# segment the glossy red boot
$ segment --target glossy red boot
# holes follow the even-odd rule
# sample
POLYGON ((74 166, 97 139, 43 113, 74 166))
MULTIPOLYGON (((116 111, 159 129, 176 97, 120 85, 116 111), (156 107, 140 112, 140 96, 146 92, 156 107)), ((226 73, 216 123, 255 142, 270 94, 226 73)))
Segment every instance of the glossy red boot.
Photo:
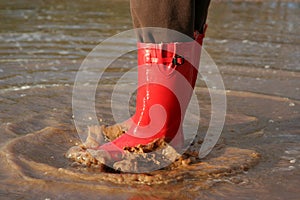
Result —
POLYGON ((183 119, 190 100, 197 77, 202 43, 204 35, 197 32, 195 34, 195 41, 189 42, 167 43, 156 44, 152 43, 138 43, 138 85, 136 101, 136 112, 126 123, 131 125, 127 132, 116 139, 97 148, 106 152, 109 157, 116 161, 120 160, 124 147, 134 147, 140 144, 145 145, 150 143, 157 139, 162 138, 175 148, 179 149, 183 146, 184 140, 182 125, 183 119))

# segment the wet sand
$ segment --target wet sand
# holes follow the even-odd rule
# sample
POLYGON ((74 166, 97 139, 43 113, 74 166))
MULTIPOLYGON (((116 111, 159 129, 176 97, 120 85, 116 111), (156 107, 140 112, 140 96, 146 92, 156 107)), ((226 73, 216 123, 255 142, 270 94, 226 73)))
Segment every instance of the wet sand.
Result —
MULTIPOLYGON (((0 199, 111 199, 235 199, 239 197, 243 199, 299 199, 300 164, 299 109, 300 102, 299 33, 300 4, 296 1, 268 2, 247 2, 241 1, 225 2, 217 1, 212 4, 205 47, 218 65, 223 77, 226 87, 228 106, 226 121, 221 140, 222 145, 201 163, 207 164, 218 157, 224 162, 223 152, 229 158, 236 158, 238 162, 229 161, 230 166, 217 164, 209 171, 205 171, 206 167, 196 170, 174 172, 169 180, 168 184, 132 184, 131 186, 115 183, 115 174, 106 176, 87 170, 72 168, 69 160, 64 158, 63 152, 79 141, 74 128, 71 106, 72 87, 76 73, 80 64, 89 51, 102 40, 116 33, 131 28, 131 22, 129 16, 128 1, 107 1, 77 1, 71 5, 67 3, 55 1, 48 4, 36 1, 28 5, 4 1, 0 1, 0 14, 4 16, 0 33, 0 127, 1 168, 0 173, 0 199), (255 159, 245 159, 257 152, 261 156, 259 162, 255 159), (175 182, 173 176, 178 178, 175 182)), ((96 107, 98 116, 102 124, 113 124, 109 101, 111 85, 127 70, 134 66, 135 54, 128 54, 113 63, 103 80, 104 86, 98 89, 96 107)), ((201 109, 201 124, 198 135, 204 135, 210 120, 210 99, 204 83, 200 81, 196 87, 201 109)), ((127 174, 133 181, 137 178, 127 174)), ((119 49, 120 45, 112 47, 119 49)), ((131 112, 134 106, 130 105, 131 112)))
MULTIPOLYGON (((63 184, 66 191, 65 195, 72 198, 79 198, 82 193, 92 192, 91 199, 98 193, 103 194, 108 194, 108 190, 124 192, 122 185, 130 183, 133 193, 128 195, 150 195, 154 189, 162 199, 184 197, 179 193, 165 194, 164 190, 169 187, 174 187, 186 192, 195 197, 204 191, 209 192, 208 188, 218 188, 220 183, 231 182, 225 185, 225 189, 233 184, 239 187, 244 184, 248 187, 253 184, 251 179, 261 174, 265 167, 269 167, 271 163, 265 163, 269 151, 261 151, 260 148, 271 148, 272 153, 280 152, 277 144, 265 144, 261 142, 259 146, 254 146, 252 142, 260 142, 259 139, 275 131, 265 131, 266 124, 273 124, 277 122, 263 121, 275 115, 271 111, 263 112, 265 114, 252 115, 258 111, 264 109, 265 105, 275 106, 282 111, 276 114, 287 116, 286 109, 290 104, 284 98, 268 96, 244 92, 232 91, 228 93, 229 102, 231 102, 227 116, 227 121, 222 138, 221 145, 217 146, 212 154, 197 165, 170 172, 154 172, 154 176, 148 174, 139 176, 130 174, 123 175, 102 173, 88 168, 72 167, 70 161, 65 158, 66 151, 72 146, 81 142, 72 124, 71 109, 63 109, 65 102, 69 100, 70 91, 64 87, 58 87, 54 89, 28 89, 27 94, 32 97, 27 97, 27 102, 32 102, 36 97, 30 94, 37 93, 41 96, 51 94, 60 100, 60 104, 55 104, 61 113, 66 113, 60 117, 67 119, 63 125, 56 122, 51 122, 51 116, 57 116, 53 110, 46 112, 49 117, 39 118, 35 116, 22 123, 3 125, 1 130, 4 136, 8 137, 6 145, 3 145, 1 153, 1 174, 3 182, 3 188, 10 194, 24 193, 29 195, 29 190, 41 190, 38 194, 32 194, 39 198, 40 194, 56 198, 59 191, 56 187, 63 184), (37 121, 40 125, 52 123, 52 125, 36 132, 35 130, 37 121), (24 124, 23 129, 27 128, 30 133, 22 136, 21 124, 24 124), (237 105, 240 107, 239 112, 229 111, 237 105), (144 187, 147 185, 149 192, 142 192, 140 187, 144 187), (27 184, 23 192, 19 190, 19 186, 27 184), (244 139, 235 144, 237 136, 244 139), (256 151, 262 153, 262 159, 257 156, 256 151), (157 189, 156 184, 163 185, 161 190, 157 189), (257 150, 241 149, 247 146, 257 150), (54 187, 54 190, 49 191, 49 187, 54 187), (187 185, 192 186, 188 190, 187 185), (92 188, 87 185, 93 184, 92 188)), ((289 170, 290 161, 276 156, 272 170, 289 170)), ((208 95, 206 90, 199 88, 202 98, 202 102, 208 103, 209 98, 205 99, 208 95)), ((209 111, 202 120, 202 124, 206 124, 209 120, 209 111)), ((296 116, 290 112, 287 120, 292 122, 296 116)), ((290 157, 297 155, 297 148, 290 152, 290 157)), ((25 91, 15 91, 10 93, 19 94, 25 91)), ((42 99, 36 106, 44 104, 42 99)))
POLYGON ((71 130, 66 127, 53 128, 49 127, 38 132, 21 137, 9 143, 4 148, 2 157, 6 164, 10 166, 12 171, 18 172, 20 176, 26 179, 47 180, 57 181, 59 183, 71 182, 83 185, 93 183, 95 185, 109 182, 131 186, 138 184, 141 185, 151 185, 166 184, 182 182, 185 178, 192 177, 202 183, 204 188, 210 187, 212 183, 206 183, 211 179, 232 175, 247 171, 258 163, 260 155, 254 151, 222 146, 217 146, 214 152, 206 159, 189 164, 184 164, 180 163, 180 166, 168 168, 163 170, 158 170, 146 173, 125 173, 104 171, 95 167, 72 166, 71 162, 66 159, 65 155, 68 149, 77 143, 81 143, 75 129, 71 130))

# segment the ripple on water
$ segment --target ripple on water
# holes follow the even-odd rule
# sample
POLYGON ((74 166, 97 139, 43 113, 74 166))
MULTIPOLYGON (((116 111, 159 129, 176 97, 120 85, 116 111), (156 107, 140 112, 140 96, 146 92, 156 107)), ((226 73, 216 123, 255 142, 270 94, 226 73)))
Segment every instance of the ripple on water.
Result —
MULTIPOLYGON (((30 133, 23 137, 19 137, 15 140, 7 139, 10 141, 6 146, 2 152, 2 156, 5 155, 9 162, 3 165, 9 167, 1 170, 7 170, 6 177, 9 181, 12 178, 10 170, 12 169, 27 180, 31 180, 30 184, 39 184, 39 180, 60 183, 64 183, 71 182, 76 185, 88 185, 93 184, 92 190, 95 190, 112 187, 109 182, 116 182, 120 181, 126 183, 125 179, 133 181, 138 181, 138 176, 125 175, 124 177, 115 174, 106 175, 94 173, 84 170, 75 169, 70 167, 71 163, 63 156, 70 146, 80 142, 76 131, 70 123, 63 126, 58 125, 67 118, 71 119, 71 109, 60 110, 59 100, 57 103, 47 105, 45 114, 49 117, 38 116, 33 118, 27 115, 27 121, 12 124, 1 130, 16 132, 25 129, 23 134, 30 133), (52 123, 50 117, 55 115, 56 125, 36 132, 36 128, 45 126, 52 123), (52 114, 47 114, 52 106, 55 106, 55 110, 51 109, 52 114), (58 112, 64 115, 60 115, 54 114, 58 112)), ((223 135, 227 147, 234 145, 237 139, 234 140, 230 137, 247 137, 244 145, 241 139, 239 146, 253 146, 253 143, 260 144, 260 138, 269 137, 268 134, 274 137, 274 133, 269 131, 264 126, 276 126, 277 120, 270 124, 267 119, 277 114, 284 116, 279 120, 292 120, 296 115, 286 114, 290 112, 281 108, 286 107, 286 99, 282 98, 246 92, 231 91, 228 95, 229 103, 228 115, 223 135), (278 108, 277 113, 271 112, 273 104, 278 108), (257 134, 256 130, 266 129, 261 134, 257 134), (237 110, 232 110, 232 108, 240 108, 237 110), (266 101, 270 107, 266 107, 266 101), (262 111, 257 113, 258 110, 262 111)), ((224 148, 217 149, 216 154, 211 154, 211 159, 216 159, 223 164, 218 163, 218 167, 222 166, 222 169, 213 167, 209 162, 209 158, 202 163, 204 166, 196 168, 195 174, 190 177, 193 168, 189 169, 188 175, 184 173, 176 172, 175 174, 169 173, 163 176, 171 175, 168 180, 173 182, 175 177, 179 177, 176 181, 175 187, 184 188, 181 184, 192 184, 197 185, 198 191, 191 189, 190 193, 195 195, 199 190, 221 182, 234 182, 238 183, 247 182, 246 179, 235 177, 237 172, 242 172, 246 169, 252 171, 250 165, 245 164, 258 161, 249 159, 249 154, 256 153, 251 150, 245 150, 233 148, 228 150, 226 155, 232 158, 227 160, 223 157, 217 157, 218 153, 224 152, 224 148), (230 168, 226 167, 226 162, 231 163, 230 168), (209 179, 204 173, 209 173, 209 179), (210 170, 206 171, 208 164, 210 170), (239 157, 245 155, 247 157, 239 157)), ((68 99, 71 94, 70 87, 51 87, 49 88, 35 88, 27 89, 26 102, 32 102, 32 106, 40 106, 37 104, 45 104, 45 100, 41 99, 34 102, 35 96, 29 94, 49 95, 62 99, 68 99), (59 94, 68 94, 64 96, 59 94)), ((290 158, 288 168, 293 165, 297 170, 297 159, 294 153, 299 153, 297 149, 292 148, 285 150, 290 158)), ((196 91, 201 93, 201 101, 204 108, 209 105, 209 98, 206 90, 197 88, 196 91)), ((203 126, 209 122, 209 109, 203 109, 203 126)), ((25 90, 20 91, 7 91, 5 96, 17 95, 25 90)), ((109 109, 103 102, 99 101, 97 108, 106 107, 104 108, 109 109)), ((18 180, 14 177, 11 181, 18 185, 18 180)), ((66 186, 65 190, 71 189, 70 186, 66 186)), ((133 190, 137 189, 139 187, 134 185, 133 190)), ((290 138, 285 138, 286 142, 290 141, 290 138)), ((62 107, 67 104, 60 102, 62 107)), ((101 115, 101 118, 108 118, 101 115)), ((298 105, 297 100, 294 105, 298 105)), ((286 156, 281 159, 286 160, 286 156)), ((108 90, 105 95, 109 94, 108 90)), ((167 185, 162 188, 166 189, 167 185)), ((149 181, 152 179, 145 179, 149 181)))

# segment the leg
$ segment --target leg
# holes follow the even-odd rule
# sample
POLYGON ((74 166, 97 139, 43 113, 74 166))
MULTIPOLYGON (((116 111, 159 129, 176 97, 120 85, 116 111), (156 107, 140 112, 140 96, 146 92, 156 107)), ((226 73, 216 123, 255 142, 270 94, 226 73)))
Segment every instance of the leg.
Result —
MULTIPOLYGON (((194 35, 194 31, 197 30, 202 34, 204 30, 203 28, 206 21, 210 0, 130 0, 131 8, 131 12, 134 28, 154 27, 158 27, 170 29, 177 31, 186 35, 192 38, 194 35)), ((181 40, 184 38, 179 38, 173 35, 169 35, 168 33, 162 33, 156 34, 150 31, 144 32, 142 31, 137 34, 140 42, 153 43, 158 43, 162 42, 166 43, 171 42, 187 42, 181 40)))
MULTIPOLYGON (((194 0, 130 0, 131 8, 131 12, 133 23, 135 28, 154 27, 158 27, 170 29, 178 31, 191 37, 193 36, 194 22, 194 0)), ((149 42, 156 43, 165 42, 163 43, 173 42, 177 42, 182 38, 176 38, 168 36, 168 33, 159 33, 157 34, 150 31, 140 32, 139 31, 138 36, 139 41, 149 43, 149 42)))

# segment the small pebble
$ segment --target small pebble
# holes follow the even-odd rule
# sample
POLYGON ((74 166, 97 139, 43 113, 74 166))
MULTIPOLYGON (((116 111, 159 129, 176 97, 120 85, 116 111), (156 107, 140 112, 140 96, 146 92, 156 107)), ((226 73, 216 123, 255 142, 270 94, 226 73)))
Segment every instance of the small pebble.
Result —
POLYGON ((294 107, 296 105, 293 103, 289 103, 290 108, 291 107, 294 107))
POLYGON ((292 164, 295 164, 296 163, 296 159, 294 159, 290 160, 291 165, 292 164))

